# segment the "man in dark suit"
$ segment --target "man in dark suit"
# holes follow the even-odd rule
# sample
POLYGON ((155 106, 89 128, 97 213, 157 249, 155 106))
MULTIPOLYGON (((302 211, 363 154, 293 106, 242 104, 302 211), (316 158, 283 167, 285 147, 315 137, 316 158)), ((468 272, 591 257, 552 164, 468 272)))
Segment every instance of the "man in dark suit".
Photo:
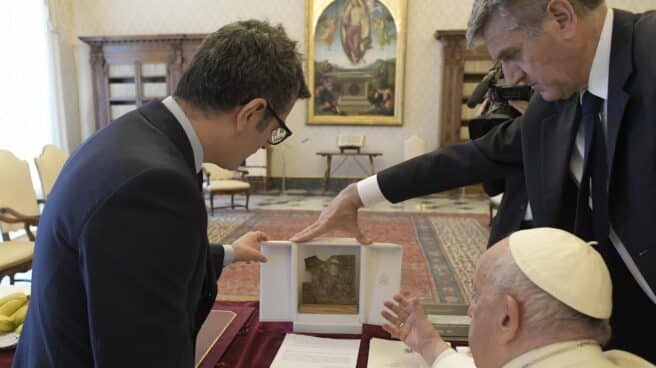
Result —
POLYGON ((371 241, 357 226, 357 207, 375 202, 381 197, 393 202, 487 180, 523 172, 535 226, 551 226, 573 231, 585 239, 595 240, 610 270, 613 283, 614 314, 611 321, 613 337, 608 348, 621 348, 656 361, 653 340, 636 331, 656 331, 656 245, 656 192, 653 188, 656 181, 656 67, 653 37, 656 32, 656 13, 635 14, 607 8, 602 0, 502 0, 494 2, 476 0, 469 25, 469 40, 482 36, 492 57, 502 62, 505 76, 511 83, 526 82, 537 92, 523 117, 501 125, 487 135, 477 140, 439 150, 397 165, 344 190, 313 225, 295 236, 293 240, 302 241, 336 228, 350 230, 363 244, 371 241))
POLYGON ((15 367, 193 367, 196 335, 214 303, 217 292, 216 283, 223 266, 235 261, 266 261, 257 246, 268 237, 260 232, 249 232, 231 245, 208 244, 206 208, 201 190, 201 162, 213 162, 227 169, 234 169, 260 147, 280 143, 291 134, 284 121, 297 99, 309 96, 296 43, 288 38, 282 27, 258 21, 243 21, 224 26, 205 40, 182 77, 172 97, 150 103, 117 119, 86 141, 70 158, 63 169, 45 207, 36 241, 30 307, 14 360, 15 367))
MULTIPOLYGON (((483 181, 482 188, 489 197, 494 197, 502 193, 502 197, 494 217, 491 210, 490 233, 487 244, 488 248, 520 229, 533 228, 532 218, 526 190, 525 179, 521 173, 503 178, 483 181)), ((512 118, 516 118, 525 112, 529 101, 508 101, 509 105, 493 105, 486 99, 481 105, 477 117, 469 121, 468 127, 471 139, 477 139, 488 133, 494 127, 512 118)))

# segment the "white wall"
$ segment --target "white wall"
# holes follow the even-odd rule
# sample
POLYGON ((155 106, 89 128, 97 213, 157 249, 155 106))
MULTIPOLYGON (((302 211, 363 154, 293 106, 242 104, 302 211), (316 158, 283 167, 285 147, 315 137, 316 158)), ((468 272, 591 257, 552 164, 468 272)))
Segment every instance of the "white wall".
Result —
MULTIPOLYGON (((281 150, 285 151, 287 177, 322 177, 325 163, 314 152, 336 148, 336 134, 343 133, 366 134, 366 150, 383 152, 383 156, 376 161, 377 168, 381 169, 402 161, 403 140, 415 133, 424 138, 429 149, 437 148, 438 138, 438 124, 441 75, 441 44, 432 37, 435 29, 465 29, 471 6, 471 1, 459 0, 408 0, 408 16, 405 97, 403 127, 360 127, 306 126, 306 105, 303 101, 294 108, 288 119, 294 135, 289 141, 272 151, 272 176, 281 176, 281 150), (309 139, 305 144, 300 142, 309 139)), ((306 45, 305 0, 81 0, 75 0, 73 4, 76 36, 157 34, 176 33, 209 33, 232 21, 251 18, 268 19, 275 23, 282 23, 291 37, 298 40, 300 48, 305 53, 306 45)), ((92 88, 88 46, 76 40, 79 89, 81 136, 86 137, 93 132, 92 88)), ((610 5, 638 11, 656 8, 656 0, 609 0, 610 5)), ((360 176, 361 174, 354 165, 338 172, 336 176, 360 176)))
POLYGON ((59 132, 66 137, 62 140, 65 146, 64 149, 71 151, 80 143, 81 139, 78 88, 78 81, 75 51, 75 47, 77 43, 76 33, 74 28, 73 9, 73 0, 48 0, 48 6, 51 20, 57 33, 55 38, 58 41, 57 50, 52 50, 58 53, 60 62, 59 67, 60 77, 58 81, 62 87, 62 92, 61 96, 63 104, 63 110, 60 116, 63 120, 61 123, 65 126, 59 132))

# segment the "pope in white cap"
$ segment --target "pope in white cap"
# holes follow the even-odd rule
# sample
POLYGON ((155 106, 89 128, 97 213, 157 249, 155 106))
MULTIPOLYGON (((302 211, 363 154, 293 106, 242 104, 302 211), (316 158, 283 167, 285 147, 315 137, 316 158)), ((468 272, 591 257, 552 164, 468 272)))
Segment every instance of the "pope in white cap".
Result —
POLYGON ((395 302, 386 302, 382 315, 389 322, 382 327, 422 355, 426 362, 434 368, 552 368, 578 367, 582 368, 655 367, 636 355, 616 350, 602 352, 602 346, 609 340, 611 333, 609 322, 612 310, 612 286, 609 272, 602 258, 591 245, 565 231, 551 228, 538 228, 517 232, 488 249, 480 258, 473 280, 476 295, 472 299, 469 309, 471 319, 469 342, 473 358, 454 351, 439 335, 425 315, 416 298, 408 299, 400 295, 395 296, 395 302))

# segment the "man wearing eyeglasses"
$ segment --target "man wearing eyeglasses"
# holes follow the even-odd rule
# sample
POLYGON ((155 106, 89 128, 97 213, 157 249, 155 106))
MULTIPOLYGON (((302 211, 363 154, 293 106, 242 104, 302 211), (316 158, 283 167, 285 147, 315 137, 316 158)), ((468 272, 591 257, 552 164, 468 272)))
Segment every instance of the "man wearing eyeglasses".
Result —
POLYGON ((296 101, 309 95, 295 41, 290 40, 281 26, 251 20, 228 24, 207 37, 189 65, 171 97, 150 103, 117 119, 86 141, 69 159, 55 184, 41 218, 34 256, 31 302, 15 357, 14 367, 193 367, 196 335, 211 309, 217 294, 216 282, 224 266, 237 261, 267 261, 257 248, 268 236, 261 232, 249 232, 229 246, 208 244, 206 208, 200 188, 202 162, 213 162, 226 169, 236 169, 243 160, 261 147, 281 143, 292 134, 284 121, 296 101))

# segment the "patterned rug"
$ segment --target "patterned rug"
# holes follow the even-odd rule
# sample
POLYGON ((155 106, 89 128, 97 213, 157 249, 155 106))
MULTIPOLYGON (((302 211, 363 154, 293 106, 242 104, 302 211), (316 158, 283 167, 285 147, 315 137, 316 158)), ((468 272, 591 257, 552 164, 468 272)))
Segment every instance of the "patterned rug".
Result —
MULTIPOLYGON (((471 278, 478 258, 485 248, 489 233, 486 215, 478 215, 407 213, 361 212, 360 219, 363 230, 375 241, 399 244, 404 247, 401 287, 402 292, 409 292, 420 297, 425 304, 468 304, 472 293, 471 278)), ((319 211, 283 211, 259 210, 247 212, 235 210, 218 212, 209 219, 208 233, 211 242, 230 243, 249 230, 261 230, 268 234, 272 240, 285 240, 317 219, 319 211)), ((244 300, 257 299, 259 294, 259 266, 255 264, 233 264, 224 269, 219 281, 219 300, 244 300)), ((325 236, 345 236, 337 232, 325 236)))

